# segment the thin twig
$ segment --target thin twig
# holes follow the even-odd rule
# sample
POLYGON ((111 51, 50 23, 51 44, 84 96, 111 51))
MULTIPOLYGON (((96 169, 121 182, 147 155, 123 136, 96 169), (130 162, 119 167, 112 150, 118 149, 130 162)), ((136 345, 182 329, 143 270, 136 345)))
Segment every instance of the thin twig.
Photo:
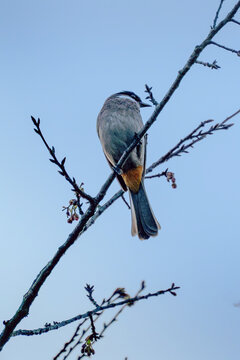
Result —
POLYGON ((215 60, 214 59, 213 63, 199 61, 197 59, 195 63, 198 64, 200 64, 204 66, 211 68, 209 69, 214 69, 218 70, 220 67, 221 66, 217 65, 217 61, 215 60))
POLYGON ((125 203, 129 210, 131 209, 131 208, 124 196, 124 194, 121 195, 121 196, 124 203, 125 203))
POLYGON ((57 360, 61 354, 67 351, 67 347, 74 341, 76 336, 78 336, 78 331, 79 333, 80 328, 87 320, 87 318, 86 318, 81 322, 80 322, 75 331, 73 335, 69 341, 65 343, 63 348, 55 355, 57 356, 54 356, 53 360, 57 360))
POLYGON ((220 11, 222 7, 224 0, 221 0, 217 11, 214 19, 212 28, 214 29, 216 26, 216 25, 220 11))
POLYGON ((61 162, 57 159, 55 149, 54 147, 50 147, 47 142, 41 130, 40 125, 40 119, 39 117, 37 121, 32 115, 31 117, 32 121, 35 126, 34 131, 39 135, 52 158, 48 159, 60 168, 60 172, 59 170, 60 175, 64 176, 67 181, 73 186, 75 192, 81 196, 82 197, 86 199, 90 202, 93 202, 93 198, 91 196, 87 194, 83 191, 77 186, 75 178, 71 178, 67 172, 65 168, 65 165, 66 157, 63 158, 61 162))
POLYGON ((164 176, 166 177, 167 176, 168 168, 166 170, 160 173, 153 175, 149 176, 145 176, 145 180, 146 179, 158 178, 164 176))
POLYGON ((91 324, 91 327, 93 338, 95 342, 100 338, 98 333, 96 331, 95 325, 94 323, 92 314, 89 315, 89 316, 91 324))
POLYGON ((80 215, 82 216, 84 213, 82 209, 82 207, 83 203, 80 203, 80 195, 78 194, 76 194, 76 199, 79 212, 80 215))
POLYGON ((145 86, 146 90, 144 91, 149 95, 145 98, 151 101, 149 102, 153 102, 151 103, 155 106, 159 105, 158 104, 158 103, 154 97, 152 91, 151 92, 152 88, 153 87, 149 87, 146 83, 145 86))
POLYGON ((179 156, 184 153, 188 153, 188 149, 193 147, 194 144, 204 139, 206 136, 211 135, 216 131, 221 130, 226 130, 230 128, 234 124, 226 124, 226 122, 235 116, 240 113, 240 108, 239 110, 235 112, 235 113, 228 117, 220 123, 217 123, 204 132, 199 129, 211 122, 213 122, 213 120, 206 120, 202 122, 189 134, 182 139, 170 150, 163 156, 158 160, 148 167, 147 171, 146 169, 146 174, 153 171, 154 168, 176 156, 179 156), (185 144, 185 143, 189 141, 191 141, 189 143, 185 144), (200 130, 199 132, 197 131, 200 130))
POLYGON ((88 293, 87 296, 94 306, 96 307, 100 306, 98 304, 93 297, 94 286, 95 285, 91 286, 88 284, 86 284, 85 289, 87 292, 88 293))
POLYGON ((236 19, 231 19, 231 22, 235 23, 239 25, 240 25, 240 22, 235 20, 236 19))
POLYGON ((117 200, 124 194, 124 191, 122 190, 120 190, 114 195, 104 204, 102 206, 98 205, 96 212, 94 214, 89 220, 85 226, 82 232, 88 231, 87 230, 88 228, 93 225, 98 217, 106 210, 117 200))
POLYGON ((223 48, 223 49, 236 54, 239 56, 240 56, 240 50, 237 50, 230 48, 227 47, 217 43, 213 41, 210 41, 209 45, 210 44, 211 44, 221 48, 223 48))
POLYGON ((224 124, 232 118, 239 114, 240 113, 240 109, 236 111, 236 112, 229 116, 223 121, 222 122, 221 124, 224 124))

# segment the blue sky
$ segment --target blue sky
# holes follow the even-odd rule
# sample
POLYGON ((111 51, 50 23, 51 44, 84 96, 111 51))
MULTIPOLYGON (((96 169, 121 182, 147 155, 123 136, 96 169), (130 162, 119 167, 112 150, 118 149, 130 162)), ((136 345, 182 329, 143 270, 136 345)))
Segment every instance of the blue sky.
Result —
MULTIPOLYGON (((11 318, 37 274, 50 259, 75 226, 67 224, 62 208, 73 197, 70 187, 57 172, 40 140, 33 131, 30 116, 40 117, 42 129, 49 143, 55 146, 59 158, 67 157, 66 168, 80 182, 84 181, 86 192, 95 195, 110 172, 96 134, 96 117, 106 97, 117 91, 132 90, 144 99, 144 83, 152 85, 156 99, 161 100, 196 45, 200 43, 208 33, 219 3, 218 0, 195 2, 189 0, 165 2, 153 0, 113 1, 10 1, 2 0, 0 7, 1 99, 0 117, 1 177, 1 199, 2 239, 0 247, 1 293, 0 322, 11 318)), ((159 237, 142 242, 130 235, 130 212, 122 201, 117 202, 71 247, 42 288, 27 317, 18 328, 38 328, 50 322, 69 318, 92 308, 83 289, 86 283, 95 284, 95 296, 98 301, 107 296, 117 287, 125 287, 132 296, 137 290, 142 279, 146 281, 147 292, 166 288, 174 282, 181 287, 177 297, 167 295, 139 303, 125 311, 95 348, 95 359, 113 360, 158 358, 169 360, 212 360, 239 359, 240 309, 233 306, 240 301, 239 228, 239 116, 234 119, 235 126, 226 132, 219 132, 195 146, 189 153, 162 166, 159 171, 169 168, 175 175, 178 187, 175 191, 164 179, 147 181, 146 186, 153 209, 162 227, 159 237)), ((149 132, 148 165, 164 154, 203 120, 214 119, 218 122, 239 109, 239 57, 215 47, 208 47, 199 59, 211 62, 216 59, 221 67, 217 72, 195 64, 149 132)), ((1 355, 3 359, 51 359, 75 330, 75 325, 38 337, 20 337, 10 340, 1 355)), ((239 48, 239 26, 230 23, 214 40, 229 47, 239 48)), ((221 16, 225 15, 237 1, 225 0, 221 16)), ((107 198, 120 188, 116 180, 107 195, 107 198)), ((152 109, 142 109, 144 122, 151 114, 152 109)), ((106 317, 110 319, 114 312, 109 312, 106 317)), ((102 322, 98 323, 97 330, 101 330, 102 322)))

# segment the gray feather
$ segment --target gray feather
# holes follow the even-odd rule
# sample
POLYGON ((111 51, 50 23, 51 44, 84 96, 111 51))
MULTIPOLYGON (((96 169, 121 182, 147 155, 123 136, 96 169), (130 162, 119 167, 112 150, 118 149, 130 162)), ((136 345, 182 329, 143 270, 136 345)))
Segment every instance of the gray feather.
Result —
POLYGON ((156 236, 158 233, 158 229, 160 229, 160 226, 154 215, 148 200, 143 182, 141 182, 139 192, 135 193, 129 190, 132 213, 132 235, 138 234, 140 239, 147 239, 151 236, 156 236))

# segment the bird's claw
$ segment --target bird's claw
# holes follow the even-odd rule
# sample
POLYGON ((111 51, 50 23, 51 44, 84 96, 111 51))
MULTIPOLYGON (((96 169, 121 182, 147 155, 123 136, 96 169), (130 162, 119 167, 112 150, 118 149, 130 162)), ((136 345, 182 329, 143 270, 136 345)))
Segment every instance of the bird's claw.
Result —
POLYGON ((137 132, 135 132, 134 136, 139 142, 139 144, 142 144, 142 142, 137 132))

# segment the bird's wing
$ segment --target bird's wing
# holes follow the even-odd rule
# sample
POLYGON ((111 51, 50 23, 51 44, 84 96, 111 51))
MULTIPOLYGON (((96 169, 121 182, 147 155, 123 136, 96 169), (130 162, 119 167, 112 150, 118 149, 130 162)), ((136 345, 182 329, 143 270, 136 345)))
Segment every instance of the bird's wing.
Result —
MULTIPOLYGON (((122 176, 117 174, 116 176, 118 181, 119 181, 121 188, 125 191, 127 191, 127 187, 122 177, 122 176)), ((105 153, 104 154, 105 156, 109 165, 111 168, 112 170, 114 166, 110 161, 105 153)))

